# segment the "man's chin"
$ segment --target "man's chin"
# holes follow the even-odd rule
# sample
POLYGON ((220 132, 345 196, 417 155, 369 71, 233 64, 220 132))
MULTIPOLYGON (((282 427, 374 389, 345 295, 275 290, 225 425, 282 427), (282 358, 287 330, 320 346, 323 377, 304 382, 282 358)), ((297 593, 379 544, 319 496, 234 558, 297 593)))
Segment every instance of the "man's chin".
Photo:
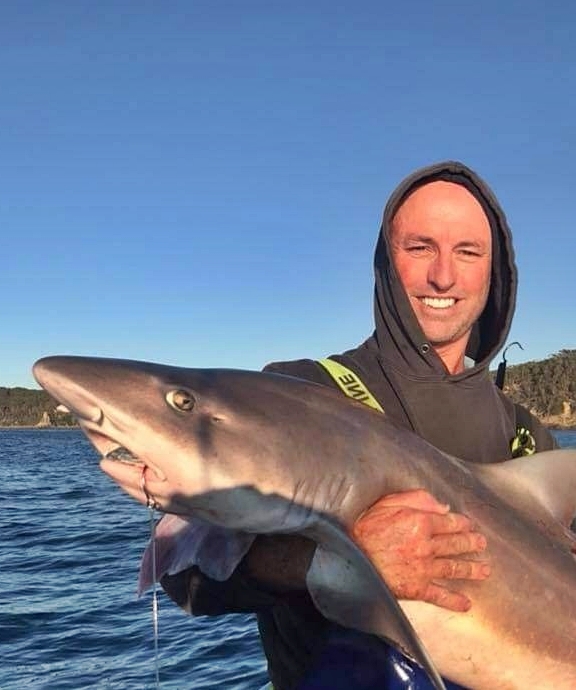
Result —
POLYGON ((470 334, 470 330, 461 330, 453 328, 423 328, 424 334, 429 344, 436 350, 460 344, 465 350, 470 334))

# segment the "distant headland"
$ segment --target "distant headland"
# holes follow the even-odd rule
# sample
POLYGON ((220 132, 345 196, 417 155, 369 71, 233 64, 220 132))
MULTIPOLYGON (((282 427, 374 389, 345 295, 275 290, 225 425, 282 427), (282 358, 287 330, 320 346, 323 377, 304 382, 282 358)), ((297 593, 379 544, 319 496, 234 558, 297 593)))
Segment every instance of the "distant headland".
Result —
MULTIPOLYGON (((544 360, 528 362, 508 367, 504 389, 505 393, 514 401, 525 406, 547 426, 560 429, 576 428, 576 350, 565 349, 544 360)), ((43 390, 0 387, 0 427, 31 427, 38 428, 71 427, 76 425, 74 418, 66 412, 59 409, 58 403, 43 390)))
POLYGON ((542 361, 532 361, 509 367, 507 370, 504 391, 513 401, 521 404, 527 408, 547 426, 560 429, 576 428, 576 349, 565 349, 542 361))

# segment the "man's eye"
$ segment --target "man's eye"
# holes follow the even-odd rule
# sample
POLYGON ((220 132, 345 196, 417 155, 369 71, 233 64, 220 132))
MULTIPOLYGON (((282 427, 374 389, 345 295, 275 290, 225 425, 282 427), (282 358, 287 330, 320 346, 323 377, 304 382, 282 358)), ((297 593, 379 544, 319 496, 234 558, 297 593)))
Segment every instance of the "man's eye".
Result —
POLYGON ((463 249, 459 251, 460 255, 466 258, 479 258, 481 255, 478 251, 472 250, 463 249))

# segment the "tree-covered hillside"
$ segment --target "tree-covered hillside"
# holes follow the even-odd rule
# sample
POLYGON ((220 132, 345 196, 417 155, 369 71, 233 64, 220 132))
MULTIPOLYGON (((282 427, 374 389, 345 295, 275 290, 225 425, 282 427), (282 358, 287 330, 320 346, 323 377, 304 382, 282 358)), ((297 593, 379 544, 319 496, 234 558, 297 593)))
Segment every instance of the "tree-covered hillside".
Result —
POLYGON ((57 402, 44 391, 21 388, 12 388, 0 387, 0 426, 46 426, 50 425, 69 426, 75 423, 71 416, 56 411, 57 402))
POLYGON ((524 405, 540 418, 550 422, 550 417, 573 418, 576 411, 576 350, 562 350, 548 359, 540 361, 533 361, 509 367, 506 376, 505 391, 514 401, 524 405))

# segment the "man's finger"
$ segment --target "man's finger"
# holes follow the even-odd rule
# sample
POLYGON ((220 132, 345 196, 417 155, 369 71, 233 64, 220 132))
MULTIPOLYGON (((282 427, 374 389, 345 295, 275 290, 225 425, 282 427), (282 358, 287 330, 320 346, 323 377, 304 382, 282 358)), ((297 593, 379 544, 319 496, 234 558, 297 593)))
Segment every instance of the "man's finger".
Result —
POLYGON ((452 579, 481 580, 486 579, 490 574, 491 569, 489 563, 485 561, 470 561, 444 558, 434 560, 432 569, 433 571, 432 577, 435 579, 452 579))
POLYGON ((467 612, 471 607, 471 602, 469 598, 460 593, 451 591, 437 584, 432 583, 428 586, 424 595, 423 600, 449 610, 460 612, 467 612))
POLYGON ((483 552, 486 548, 487 544, 486 538, 481 533, 472 531, 455 534, 436 534, 432 539, 431 551, 434 556, 453 556, 483 552))
POLYGON ((444 515, 436 514, 431 514, 430 517, 432 534, 451 534, 461 532, 468 532, 473 530, 475 525, 471 519, 462 514, 450 512, 444 515))
POLYGON ((381 508, 387 510, 391 508, 411 508, 415 510, 440 514, 445 514, 450 510, 447 504, 441 503, 431 494, 423 489, 415 489, 406 491, 388 494, 382 497, 374 503, 371 509, 377 509, 381 508))

